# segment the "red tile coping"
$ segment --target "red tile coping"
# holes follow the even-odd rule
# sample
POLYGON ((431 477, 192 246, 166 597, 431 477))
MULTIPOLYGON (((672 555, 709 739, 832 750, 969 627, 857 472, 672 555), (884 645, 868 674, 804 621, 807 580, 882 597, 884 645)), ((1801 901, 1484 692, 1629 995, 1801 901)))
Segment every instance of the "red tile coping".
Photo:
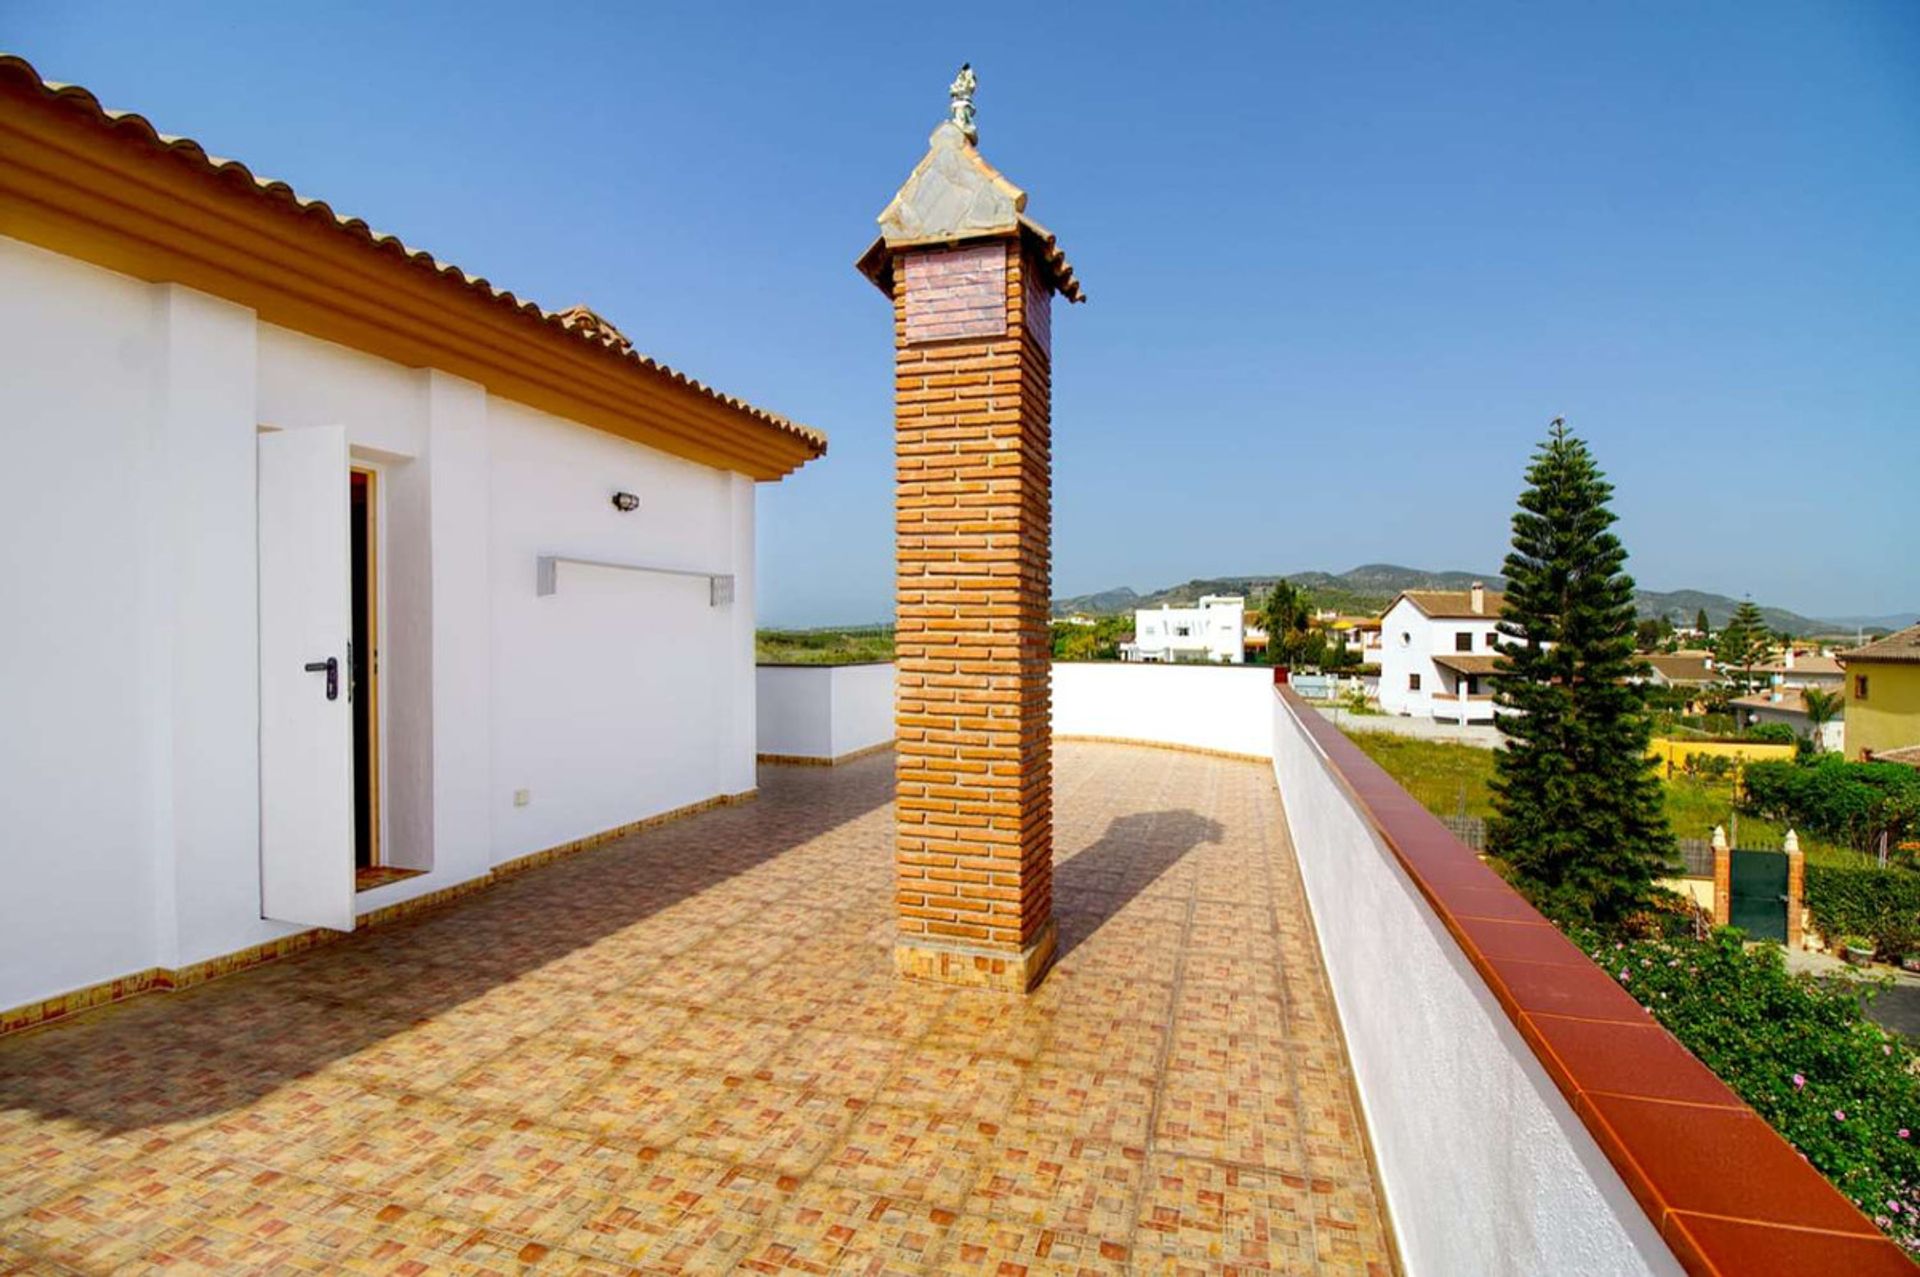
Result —
POLYGON ((1843 1272, 1859 1277, 1916 1271, 1903 1252, 1608 975, 1289 686, 1274 688, 1330 762, 1333 771, 1447 929, 1687 1271, 1721 1277, 1843 1272))

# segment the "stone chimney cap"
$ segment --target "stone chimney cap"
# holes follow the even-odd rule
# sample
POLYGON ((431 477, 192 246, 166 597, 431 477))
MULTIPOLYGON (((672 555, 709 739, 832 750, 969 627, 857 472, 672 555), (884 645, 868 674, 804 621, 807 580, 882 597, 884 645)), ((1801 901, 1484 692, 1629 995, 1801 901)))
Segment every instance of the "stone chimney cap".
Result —
MULTIPOLYGON (((989 238, 1021 238, 1039 261, 1049 285, 1071 303, 1085 300, 1072 268, 1052 233, 1025 214, 1027 194, 988 163, 975 147, 971 131, 971 98, 957 96, 963 80, 955 79, 953 117, 938 125, 929 138, 929 149, 878 218, 880 237, 862 254, 857 267, 884 292, 892 293, 892 257, 903 248, 952 244, 989 238)), ((973 74, 963 67, 963 79, 973 74)))

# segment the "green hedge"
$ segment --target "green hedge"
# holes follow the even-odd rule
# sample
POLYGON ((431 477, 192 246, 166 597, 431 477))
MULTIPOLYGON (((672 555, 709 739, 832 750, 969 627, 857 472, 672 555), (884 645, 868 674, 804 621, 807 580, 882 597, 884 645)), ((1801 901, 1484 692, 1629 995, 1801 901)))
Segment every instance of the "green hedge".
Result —
POLYGON ((1756 814, 1793 825, 1801 830, 1866 851, 1884 830, 1895 843, 1920 822, 1920 771, 1897 764, 1850 763, 1830 754, 1810 763, 1774 761, 1750 764, 1744 772, 1745 805, 1756 814))
POLYGON ((1573 938, 1690 1050, 1909 1253, 1920 1253, 1920 1087, 1920 1060, 1911 1044, 1865 1018, 1862 1007, 1875 986, 1844 978, 1819 981, 1787 972, 1777 945, 1743 946, 1741 932, 1726 927, 1709 939, 1615 941, 1576 932, 1573 938))
POLYGON ((1898 868, 1850 867, 1809 863, 1805 866, 1804 901, 1814 925, 1830 943, 1842 936, 1855 936, 1871 939, 1879 957, 1891 961, 1920 951, 1920 873, 1898 868))

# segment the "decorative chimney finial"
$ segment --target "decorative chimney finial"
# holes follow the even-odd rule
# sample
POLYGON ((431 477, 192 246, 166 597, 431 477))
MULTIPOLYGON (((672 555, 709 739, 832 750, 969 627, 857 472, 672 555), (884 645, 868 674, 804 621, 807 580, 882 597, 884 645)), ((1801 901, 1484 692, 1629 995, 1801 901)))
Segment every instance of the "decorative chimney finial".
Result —
POLYGON ((977 85, 977 79, 968 62, 963 64, 949 88, 951 122, 958 127, 970 142, 977 143, 976 113, 973 98, 977 85))

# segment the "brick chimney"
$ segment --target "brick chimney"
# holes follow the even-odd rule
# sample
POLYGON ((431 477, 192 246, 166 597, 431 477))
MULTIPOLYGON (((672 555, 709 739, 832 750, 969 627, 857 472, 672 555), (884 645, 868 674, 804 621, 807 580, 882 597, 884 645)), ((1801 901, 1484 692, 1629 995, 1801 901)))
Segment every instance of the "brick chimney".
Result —
POLYGON ((1024 215, 1025 194, 984 161, 974 145, 971 72, 964 69, 951 90, 954 117, 933 131, 928 152, 878 219, 882 231, 858 265, 893 303, 895 346, 896 506, 896 779, 897 967, 905 976, 1021 992, 1037 983, 1053 957, 1050 729, 1050 326, 1052 297, 1083 300, 1071 268, 1050 234, 1024 215))
POLYGON ((1485 613, 1485 587, 1483 582, 1473 581, 1470 587, 1470 609, 1476 615, 1485 613))

